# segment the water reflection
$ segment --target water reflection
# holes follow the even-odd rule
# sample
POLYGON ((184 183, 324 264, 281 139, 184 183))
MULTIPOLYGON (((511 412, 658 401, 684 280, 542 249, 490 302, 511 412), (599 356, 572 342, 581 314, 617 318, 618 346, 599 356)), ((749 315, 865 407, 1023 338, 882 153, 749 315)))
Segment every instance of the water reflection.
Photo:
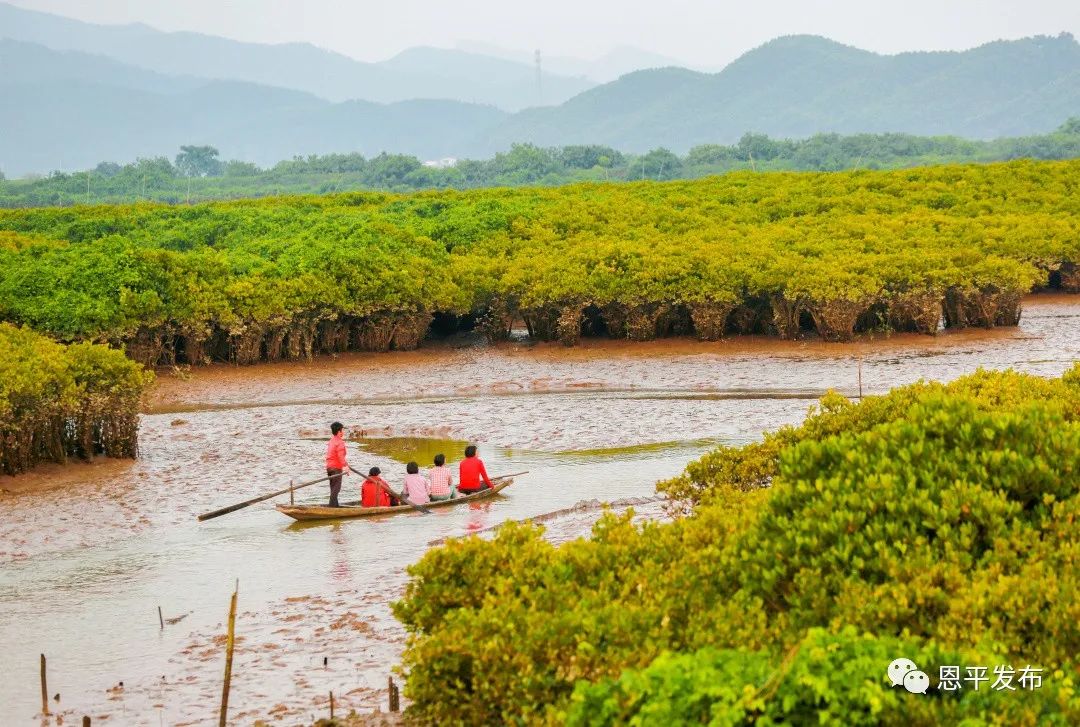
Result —
POLYGON ((351 578, 351 573, 347 551, 347 538, 343 531, 340 523, 336 523, 331 526, 331 537, 330 539, 334 563, 331 569, 331 575, 334 580, 340 582, 348 582, 351 578))
POLYGON ((369 437, 360 436, 353 438, 365 451, 384 457, 390 458, 401 464, 406 464, 411 461, 415 461, 423 468, 430 467, 436 454, 444 454, 448 462, 453 462, 460 458, 465 448, 469 444, 467 441, 432 437, 407 436, 369 437))

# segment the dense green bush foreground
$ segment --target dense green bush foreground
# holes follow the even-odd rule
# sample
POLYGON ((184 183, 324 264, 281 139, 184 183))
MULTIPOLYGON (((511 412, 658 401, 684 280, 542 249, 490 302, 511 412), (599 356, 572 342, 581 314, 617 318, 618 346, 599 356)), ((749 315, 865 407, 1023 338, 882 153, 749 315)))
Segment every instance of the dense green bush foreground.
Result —
POLYGON ((413 714, 431 724, 566 723, 582 725, 781 724, 1076 724, 1080 718, 1080 600, 1080 365, 1058 380, 1015 374, 980 372, 947 385, 918 384, 854 404, 831 398, 802 427, 786 430, 782 443, 767 451, 760 444, 738 450, 770 473, 771 487, 724 481, 735 468, 691 466, 699 507, 671 523, 634 525, 627 518, 605 517, 589 539, 553 547, 534 526, 505 526, 493 542, 464 538, 431 551, 411 569, 412 580, 395 611, 411 633, 404 659, 413 714), (930 677, 930 691, 921 695, 890 688, 885 669, 897 657, 913 659, 930 677), (992 678, 977 690, 966 680, 958 691, 938 688, 941 666, 985 667, 992 678), (994 667, 1042 668, 1040 688, 993 689, 994 667))
POLYGON ((1016 162, 884 172, 734 174, 689 182, 614 184, 402 195, 367 193, 181 206, 155 205, 0 211, 0 317, 70 341, 112 342, 146 364, 296 359, 322 352, 415 348, 433 322, 442 333, 476 321, 494 339, 506 337, 515 320, 523 320, 533 338, 574 343, 583 335, 644 339, 689 333, 710 341, 731 333, 758 333, 790 338, 813 332, 828 340, 846 340, 862 330, 936 332, 942 319, 950 327, 1016 325, 1022 295, 1040 284, 1080 292, 1080 162, 1016 162))
POLYGON ((61 345, 31 331, 0 323, 0 474, 16 474, 44 461, 62 462, 68 455, 88 459, 97 453, 112 457, 135 457, 137 450, 138 408, 141 394, 154 375, 125 357, 122 352, 91 344, 61 345))

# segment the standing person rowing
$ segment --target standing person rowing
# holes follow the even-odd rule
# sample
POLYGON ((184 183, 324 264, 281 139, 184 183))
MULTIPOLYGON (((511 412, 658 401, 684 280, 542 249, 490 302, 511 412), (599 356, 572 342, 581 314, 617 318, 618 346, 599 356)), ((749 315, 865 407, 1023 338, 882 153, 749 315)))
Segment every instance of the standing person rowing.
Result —
POLYGON ((342 486, 342 476, 348 474, 347 452, 344 437, 344 426, 339 422, 334 422, 331 426, 332 437, 328 443, 325 460, 327 474, 330 479, 330 492, 329 507, 339 507, 338 497, 342 486))
POLYGON ((469 444, 464 451, 465 457, 459 464, 459 479, 458 492, 464 495, 474 494, 484 489, 493 487, 483 462, 477 455, 477 447, 469 444))

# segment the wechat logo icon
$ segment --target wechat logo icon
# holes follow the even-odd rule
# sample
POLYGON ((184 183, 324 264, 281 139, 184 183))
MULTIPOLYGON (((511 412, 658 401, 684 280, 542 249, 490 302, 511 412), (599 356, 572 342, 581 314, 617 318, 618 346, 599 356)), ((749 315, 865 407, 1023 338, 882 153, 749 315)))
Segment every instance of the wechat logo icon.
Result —
POLYGON ((929 676, 924 672, 920 671, 915 663, 909 659, 899 658, 891 662, 887 669, 887 676, 893 686, 903 686, 911 693, 925 694, 929 686, 929 676))

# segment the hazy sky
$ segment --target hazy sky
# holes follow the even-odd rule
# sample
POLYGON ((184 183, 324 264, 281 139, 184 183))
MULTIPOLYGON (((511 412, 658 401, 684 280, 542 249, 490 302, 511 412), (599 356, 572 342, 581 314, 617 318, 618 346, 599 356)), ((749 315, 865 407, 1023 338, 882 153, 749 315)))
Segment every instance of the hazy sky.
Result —
POLYGON ((452 47, 460 40, 475 40, 518 49, 540 48, 545 54, 596 57, 618 45, 631 45, 671 56, 700 67, 719 67, 745 51, 781 34, 814 33, 870 50, 889 53, 906 50, 963 49, 996 39, 1065 32, 1080 36, 1080 0, 690 0, 407 0, 47 0, 6 0, 16 5, 100 23, 143 22, 164 30, 189 30, 259 42, 306 41, 363 60, 380 60, 415 44, 452 47))

